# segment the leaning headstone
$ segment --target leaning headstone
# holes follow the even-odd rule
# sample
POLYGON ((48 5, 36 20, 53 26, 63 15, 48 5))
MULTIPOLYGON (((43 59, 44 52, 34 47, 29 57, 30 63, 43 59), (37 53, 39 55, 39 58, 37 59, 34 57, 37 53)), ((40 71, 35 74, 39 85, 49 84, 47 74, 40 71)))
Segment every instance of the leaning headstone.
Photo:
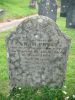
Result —
POLYGON ((61 5, 60 16, 62 17, 66 17, 67 12, 69 4, 69 1, 71 0, 61 0, 61 5))
POLYGON ((75 28, 75 0, 70 0, 70 3, 68 9, 66 21, 66 27, 69 28, 70 27, 71 28, 75 28))
POLYGON ((25 86, 27 85, 36 87, 40 86, 47 85, 51 87, 62 87, 65 79, 65 75, 67 63, 68 54, 70 42, 70 39, 65 36, 64 33, 61 32, 57 26, 54 21, 53 22, 50 18, 43 16, 37 16, 27 19, 20 24, 17 28, 15 32, 11 33, 10 35, 7 39, 7 46, 8 54, 7 52, 9 64, 9 72, 10 84, 11 88, 19 86, 25 86))
POLYGON ((57 7, 56 0, 40 0, 39 4, 37 5, 39 5, 38 10, 38 14, 41 15, 46 16, 54 20, 55 21, 56 21, 57 15, 57 7))

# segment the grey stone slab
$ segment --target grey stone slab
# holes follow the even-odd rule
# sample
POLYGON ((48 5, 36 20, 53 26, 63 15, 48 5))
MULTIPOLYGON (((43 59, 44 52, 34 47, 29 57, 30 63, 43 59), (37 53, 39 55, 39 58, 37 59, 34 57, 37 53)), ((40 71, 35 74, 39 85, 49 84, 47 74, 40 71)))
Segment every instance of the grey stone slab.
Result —
POLYGON ((66 21, 66 27, 69 28, 75 28, 75 0, 70 0, 70 3, 68 9, 66 21))
POLYGON ((55 22, 57 18, 57 7, 56 0, 41 0, 39 4, 38 10, 38 14, 41 15, 46 16, 54 20, 55 22))
MULTIPOLYGON (((41 15, 45 15, 46 9, 45 10, 46 5, 46 1, 44 0, 40 0, 38 10, 38 14, 41 15)), ((48 5, 49 5, 49 4, 48 3, 48 5)))
POLYGON ((57 7, 56 0, 50 0, 50 18, 54 20, 55 22, 57 18, 57 7))
POLYGON ((36 17, 29 18, 24 21, 17 27, 16 31, 11 33, 9 37, 7 39, 7 52, 8 58, 9 70, 10 86, 11 88, 19 86, 25 86, 27 85, 36 87, 45 85, 49 85, 49 86, 54 88, 57 87, 62 87, 65 79, 66 68, 67 64, 68 53, 70 44, 70 40, 65 34, 60 31, 58 27, 53 20, 47 17, 43 16, 34 16, 36 17))

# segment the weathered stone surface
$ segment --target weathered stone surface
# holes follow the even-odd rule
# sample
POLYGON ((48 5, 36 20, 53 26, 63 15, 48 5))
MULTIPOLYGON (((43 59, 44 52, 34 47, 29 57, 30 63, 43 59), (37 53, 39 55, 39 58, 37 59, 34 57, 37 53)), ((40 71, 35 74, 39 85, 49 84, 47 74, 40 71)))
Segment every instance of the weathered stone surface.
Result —
POLYGON ((57 5, 56 0, 50 0, 50 18, 54 20, 55 22, 57 18, 57 5))
POLYGON ((71 0, 61 0, 61 7, 60 16, 62 17, 66 17, 69 4, 69 1, 71 0))
POLYGON ((37 16, 35 17, 34 17, 27 19, 20 24, 17 28, 15 32, 11 33, 9 37, 7 39, 8 58, 9 64, 9 68, 10 84, 12 88, 18 86, 23 86, 27 85, 34 86, 48 85, 51 87, 62 87, 63 83, 65 79, 65 75, 67 63, 68 52, 70 43, 70 39, 69 39, 61 32, 57 26, 54 21, 53 22, 50 18, 43 16, 37 16))
POLYGON ((38 14, 41 15, 46 16, 54 20, 55 22, 57 18, 57 7, 56 0, 40 0, 39 6, 38 9, 38 14))
POLYGON ((66 26, 67 28, 72 27, 70 28, 75 28, 75 0, 70 0, 70 3, 68 9, 66 21, 66 26))

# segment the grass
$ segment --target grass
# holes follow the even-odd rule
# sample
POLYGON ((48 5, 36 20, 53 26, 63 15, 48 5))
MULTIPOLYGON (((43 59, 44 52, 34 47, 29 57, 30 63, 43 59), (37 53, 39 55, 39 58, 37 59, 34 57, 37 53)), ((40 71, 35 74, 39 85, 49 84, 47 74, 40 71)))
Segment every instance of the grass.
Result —
POLYGON ((39 88, 35 88, 27 86, 28 87, 24 87, 20 88, 22 87, 16 88, 14 88, 10 94, 10 95, 6 97, 2 95, 0 95, 1 100, 64 100, 65 96, 62 91, 61 89, 51 89, 50 87, 46 86, 41 87, 39 88))
POLYGON ((0 21, 4 21, 8 19, 12 19, 19 18, 30 15, 36 13, 36 9, 33 9, 29 8, 29 4, 30 0, 0 0, 0 8, 2 8, 6 11, 5 12, 4 16, 0 17, 0 21))
POLYGON ((0 36, 0 91, 6 94, 7 94, 8 90, 8 74, 7 63, 6 52, 6 48, 5 44, 6 46, 5 41, 5 39, 6 35, 10 32, 3 32, 5 33, 1 33, 0 36))
POLYGON ((75 29, 69 29, 65 28, 66 24, 66 19, 61 17, 61 19, 58 15, 58 18, 57 23, 59 27, 62 31, 63 32, 71 38, 71 44, 70 48, 68 61, 67 70, 66 79, 65 84, 67 87, 67 89, 66 89, 69 95, 75 94, 75 29))

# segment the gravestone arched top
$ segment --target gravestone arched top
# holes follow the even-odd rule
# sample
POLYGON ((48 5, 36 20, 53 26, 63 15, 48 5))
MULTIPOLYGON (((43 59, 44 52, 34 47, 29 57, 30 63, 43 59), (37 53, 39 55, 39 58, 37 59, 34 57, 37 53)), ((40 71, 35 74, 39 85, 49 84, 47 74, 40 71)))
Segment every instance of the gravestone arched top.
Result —
POLYGON ((51 87, 62 87, 65 78, 65 74, 67 63, 68 51, 70 43, 70 39, 61 32, 58 27, 55 23, 54 21, 47 17, 43 16, 36 16, 27 19, 20 24, 17 28, 15 32, 11 33, 7 40, 8 58, 9 63, 10 81, 11 87, 19 86, 23 86, 28 85, 33 86, 48 85, 51 87))
MULTIPOLYGON (((43 16, 34 16, 36 17, 32 17, 27 19, 21 23, 20 22, 20 26, 19 24, 15 32, 12 32, 12 33, 9 38, 8 40, 13 39, 13 37, 17 36, 17 38, 20 37, 20 33, 22 36, 25 35, 29 38, 29 36, 31 40, 34 39, 32 40, 37 39, 41 39, 41 35, 43 39, 44 35, 49 37, 47 37, 47 41, 51 36, 57 35, 55 36, 63 37, 65 41, 68 41, 70 39, 63 33, 62 33, 56 24, 53 20, 47 17, 43 16)), ((59 38, 57 37, 56 37, 57 39, 59 38)), ((46 40, 46 37, 45 38, 46 40)))

